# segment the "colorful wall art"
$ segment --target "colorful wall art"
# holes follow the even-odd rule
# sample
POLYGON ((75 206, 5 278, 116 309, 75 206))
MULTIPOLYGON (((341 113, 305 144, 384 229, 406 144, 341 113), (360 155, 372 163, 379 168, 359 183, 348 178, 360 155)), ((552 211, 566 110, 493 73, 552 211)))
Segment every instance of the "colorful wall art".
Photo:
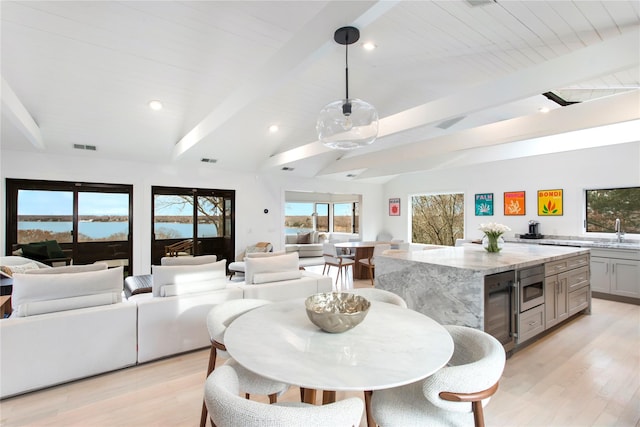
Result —
POLYGON ((392 198, 390 199, 389 200, 389 215, 392 216, 400 216, 400 199, 398 198, 392 198))
POLYGON ((563 189, 554 189, 552 190, 538 190, 538 216, 559 216, 563 215, 563 189))
POLYGON ((504 216, 512 216, 525 215, 526 211, 525 204, 525 191, 517 191, 513 192, 504 192, 504 216))
POLYGON ((494 208, 493 193, 482 193, 480 194, 475 194, 475 216, 493 216, 494 208))

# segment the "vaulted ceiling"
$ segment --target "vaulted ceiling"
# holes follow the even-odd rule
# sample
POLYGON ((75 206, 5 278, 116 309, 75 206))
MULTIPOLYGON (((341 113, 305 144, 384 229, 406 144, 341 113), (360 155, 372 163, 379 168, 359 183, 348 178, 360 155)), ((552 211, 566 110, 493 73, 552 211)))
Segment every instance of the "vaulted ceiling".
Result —
POLYGON ((20 150, 195 167, 203 158, 216 160, 206 166, 222 170, 284 173, 299 176, 384 182, 397 174, 640 140, 640 3, 636 1, 561 1, 452 0, 444 1, 120 1, 1 1, 2 150, 20 150), (349 49, 349 94, 375 105, 381 118, 379 139, 367 148, 350 151, 330 150, 317 141, 314 124, 323 105, 344 97, 345 49, 333 41, 333 31, 348 24, 360 28, 361 40, 349 49), (563 107, 543 95, 550 92, 570 104, 563 107), (165 108, 155 112, 147 106, 150 100, 160 100, 165 108), (375 50, 363 50, 364 41, 376 44, 375 50), (75 145, 95 147, 95 151, 73 149, 75 145), (268 130, 273 123, 280 128, 276 133, 268 130))

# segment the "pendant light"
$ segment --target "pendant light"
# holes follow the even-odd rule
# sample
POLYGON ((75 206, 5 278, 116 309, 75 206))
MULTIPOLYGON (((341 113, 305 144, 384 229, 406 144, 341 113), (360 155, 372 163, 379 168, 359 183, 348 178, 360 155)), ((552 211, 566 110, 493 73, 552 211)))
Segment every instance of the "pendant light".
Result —
POLYGON ((345 66, 346 94, 345 98, 327 104, 320 112, 317 122, 316 128, 319 140, 326 146, 333 149, 350 150, 369 145, 376 140, 378 132, 378 115, 376 109, 370 104, 362 100, 349 97, 348 52, 348 46, 358 41, 360 36, 358 28, 352 27, 342 27, 335 31, 334 40, 338 43, 345 46, 345 66))

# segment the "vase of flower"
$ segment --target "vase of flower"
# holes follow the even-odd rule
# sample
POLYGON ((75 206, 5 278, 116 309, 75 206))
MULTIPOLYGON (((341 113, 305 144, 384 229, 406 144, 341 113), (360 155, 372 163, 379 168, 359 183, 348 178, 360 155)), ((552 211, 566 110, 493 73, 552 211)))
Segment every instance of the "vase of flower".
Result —
POLYGON ((502 236, 506 231, 510 231, 510 228, 504 225, 500 224, 492 223, 487 224, 481 224, 479 229, 484 232, 484 236, 482 240, 482 245, 484 249, 488 252, 493 253, 497 253, 503 248, 504 240, 502 236))
POLYGON ((502 236, 491 233, 489 234, 485 234, 482 240, 482 244, 484 249, 489 252, 499 252, 503 248, 504 240, 502 236))

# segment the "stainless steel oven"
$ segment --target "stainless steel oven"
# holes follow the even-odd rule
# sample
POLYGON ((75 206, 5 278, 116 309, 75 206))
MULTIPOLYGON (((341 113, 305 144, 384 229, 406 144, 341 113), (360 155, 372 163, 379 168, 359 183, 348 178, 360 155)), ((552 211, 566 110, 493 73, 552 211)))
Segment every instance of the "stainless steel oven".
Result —
POLYGON ((519 312, 522 313, 528 310, 544 303, 544 265, 541 265, 524 269, 518 271, 517 276, 519 300, 519 312))

